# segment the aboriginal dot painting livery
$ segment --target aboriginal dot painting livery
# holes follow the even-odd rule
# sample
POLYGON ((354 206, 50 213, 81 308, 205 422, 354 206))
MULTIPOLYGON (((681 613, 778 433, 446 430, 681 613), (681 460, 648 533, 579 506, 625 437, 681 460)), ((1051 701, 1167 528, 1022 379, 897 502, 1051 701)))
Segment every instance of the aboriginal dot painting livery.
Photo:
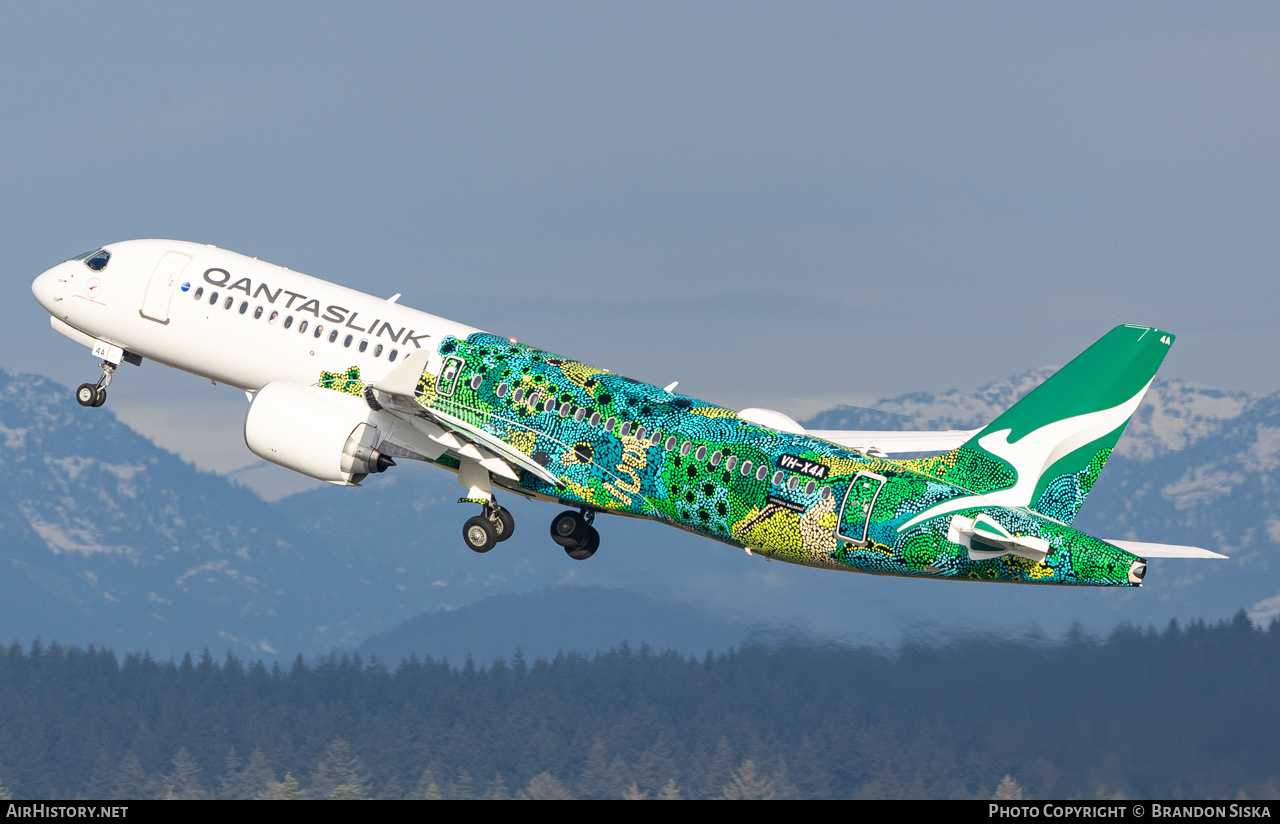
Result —
POLYGON ((826 569, 959 580, 1131 587, 1142 584, 1149 557, 1224 557, 1205 549, 1092 537, 1071 526, 1174 340, 1171 334, 1147 326, 1119 325, 982 430, 934 432, 809 431, 781 413, 757 409, 735 411, 623 376, 399 304, 399 294, 383 299, 212 246, 165 239, 120 242, 68 260, 40 275, 31 286, 56 331, 90 348, 101 361, 101 378, 77 389, 82 406, 101 407, 116 367, 150 359, 244 390, 250 401, 243 424, 246 446, 262 459, 329 483, 350 487, 409 460, 455 471, 466 503, 481 510, 462 524, 466 546, 481 554, 514 537, 516 523, 499 496, 516 494, 569 507, 551 520, 549 537, 575 561, 590 558, 601 545, 597 514, 652 519, 781 561, 826 569))
MULTIPOLYGON (((442 340, 438 350, 444 365, 439 375, 423 372, 416 390, 416 403, 468 422, 518 450, 559 480, 558 485, 526 471, 520 474, 519 488, 572 506, 655 519, 781 560, 804 565, 875 573, 1018 582, 1131 586, 1137 584, 1134 555, 1069 527, 1173 338, 1145 327, 1119 327, 964 446, 932 459, 897 461, 875 458, 808 435, 780 432, 743 419, 733 411, 485 333, 442 340), (972 541, 958 540, 951 516, 971 519, 984 512, 996 524, 988 557, 973 557, 972 541), (1001 552, 1000 538, 1036 537, 1047 545, 1042 553, 1001 552), (1013 493, 1031 489, 1025 502, 1013 493)), ((358 373, 322 375, 321 386, 359 394, 358 373)))

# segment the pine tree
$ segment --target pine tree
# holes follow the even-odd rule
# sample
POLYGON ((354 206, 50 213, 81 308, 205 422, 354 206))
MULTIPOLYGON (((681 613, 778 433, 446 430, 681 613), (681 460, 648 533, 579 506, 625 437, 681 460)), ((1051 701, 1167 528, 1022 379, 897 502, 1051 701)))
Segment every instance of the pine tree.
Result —
POLYGON ((745 760, 724 788, 721 797, 726 800, 765 800, 775 798, 774 789, 772 781, 758 774, 755 763, 751 760, 745 760))
POLYGON ((369 793, 369 779, 362 766, 358 756, 351 754, 349 742, 337 737, 329 746, 323 758, 313 771, 310 794, 313 798, 326 799, 360 799, 367 798, 369 793))
POLYGON ((464 768, 460 768, 456 778, 448 784, 445 789, 444 798, 452 800, 469 800, 474 798, 474 782, 469 772, 464 768))
POLYGON ((709 762, 705 764, 701 784, 706 797, 712 797, 716 790, 732 780, 736 760, 733 749, 726 738, 722 736, 718 740, 716 750, 709 762))
POLYGON ((274 772, 267 766, 265 754, 260 746, 256 748, 247 763, 242 768, 234 747, 230 747, 228 754, 225 771, 219 779, 218 798, 223 799, 255 799, 275 780, 274 772))
POLYGON ((205 799, 209 797, 201 785, 199 779, 199 767, 184 747, 180 747, 172 760, 173 771, 163 778, 163 798, 170 800, 205 799))
POLYGON ((631 771, 632 777, 647 793, 656 792, 672 777, 680 772, 672 749, 665 731, 659 733, 653 743, 636 758, 631 771))
POLYGON ((291 773, 286 772, 284 780, 278 783, 274 782, 268 785, 268 787, 258 798, 262 800, 302 800, 308 797, 306 792, 302 790, 298 781, 291 773))
POLYGON ((125 755, 115 773, 114 782, 114 787, 108 797, 114 800, 142 800, 154 797, 158 788, 155 784, 145 773, 135 752, 131 749, 125 755))
POLYGON ((497 773, 490 782, 483 796, 484 800, 508 800, 507 789, 505 779, 501 773, 497 773))
POLYGON ((627 766, 620 755, 615 755, 610 762, 606 744, 603 736, 597 735, 585 761, 582 772, 575 786, 578 797, 586 799, 613 799, 620 798, 624 792, 627 773, 627 766))
POLYGON ((84 789, 84 798, 92 800, 113 800, 117 778, 118 766, 105 750, 100 750, 97 757, 92 771, 84 789))
POLYGON ((443 796, 433 769, 428 766, 424 771, 417 785, 413 797, 420 800, 441 800, 443 796))
POLYGON ((1024 797, 1024 790, 1020 784, 1007 774, 997 787, 992 798, 996 800, 1022 800, 1024 797))
POLYGON ((530 800, 573 800, 573 797, 565 787, 558 779, 546 772, 543 772, 533 777, 523 791, 519 794, 519 798, 530 800))
POLYGON ((252 799, 259 796, 269 786, 275 782, 275 774, 268 764, 266 754, 259 745, 254 750, 247 762, 239 771, 232 785, 228 787, 236 795, 219 795, 224 798, 252 799))

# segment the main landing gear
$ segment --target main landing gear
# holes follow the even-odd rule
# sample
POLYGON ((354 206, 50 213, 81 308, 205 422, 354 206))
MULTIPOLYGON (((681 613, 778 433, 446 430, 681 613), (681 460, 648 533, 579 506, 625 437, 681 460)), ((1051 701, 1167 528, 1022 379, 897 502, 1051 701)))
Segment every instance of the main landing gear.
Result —
POLYGON ((101 363, 102 375, 96 384, 83 383, 76 389, 76 400, 83 407, 101 407, 106 401, 106 390, 110 383, 112 375, 117 366, 107 361, 101 363))
POLYGON ((469 548, 478 553, 488 552, 499 542, 507 540, 514 534, 515 525, 514 518, 509 511, 492 502, 487 501, 482 504, 482 514, 469 519, 464 523, 463 532, 464 541, 469 548))
MULTIPOLYGON (((468 548, 478 553, 487 553, 500 542, 507 540, 514 534, 515 522, 511 513, 497 504, 494 498, 490 474, 477 460, 464 456, 460 459, 458 482, 469 492, 458 502, 480 504, 482 514, 470 518, 463 524, 463 539, 468 548)), ((571 510, 560 513, 551 523, 551 537, 573 560, 584 560, 593 556, 600 544, 600 535, 592 525, 595 513, 587 508, 578 513, 571 510)))
POLYGON ((563 547, 571 559, 584 561, 594 555, 600 544, 599 532, 593 526, 594 512, 586 510, 580 513, 570 510, 561 513, 552 520, 550 531, 552 540, 563 547))

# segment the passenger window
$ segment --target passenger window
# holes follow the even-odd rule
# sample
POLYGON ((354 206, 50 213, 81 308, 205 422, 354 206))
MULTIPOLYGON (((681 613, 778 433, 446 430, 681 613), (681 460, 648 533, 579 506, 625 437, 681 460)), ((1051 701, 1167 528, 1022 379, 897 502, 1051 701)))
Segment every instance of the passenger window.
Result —
POLYGON ((254 319, 261 319, 263 312, 263 307, 257 306, 254 312, 254 319))
POLYGON ((291 328, 294 319, 292 315, 286 317, 283 324, 283 328, 287 329, 291 328))
POLYGON ((332 343, 336 341, 338 334, 339 330, 333 329, 330 333, 328 338, 328 342, 332 343))
POLYGON ((198 287, 194 294, 194 300, 198 301, 201 300, 204 292, 203 287, 198 287))
POLYGON ((323 335, 324 327, 321 325, 317 325, 313 333, 313 336, 318 339, 323 335))
POLYGON ((807 482, 804 489, 804 494, 808 495, 812 495, 816 488, 816 482, 812 481, 807 482))
POLYGON ((669 436, 664 445, 665 450, 669 452, 674 450, 676 448, 678 441, 675 436, 669 436))
POLYGON ((523 387, 518 387, 515 391, 513 395, 513 403, 518 404, 522 401, 525 391, 523 387))
POLYGON ((245 314, 248 308, 248 305, 246 301, 242 301, 239 307, 239 314, 245 314))
POLYGON ((358 350, 362 353, 366 351, 368 347, 368 340, 362 340, 359 345, 358 350))
POLYGON ((605 422, 604 427, 608 432, 612 433, 616 424, 616 418, 610 416, 605 422))
POLYGON ((589 420, 589 424, 594 427, 599 425, 601 420, 601 415, 597 412, 593 412, 589 420))
POLYGON ((277 311, 273 311, 269 317, 268 321, 269 325, 273 325, 279 318, 280 313, 277 311))
POLYGON ((562 418, 566 418, 570 415, 571 406, 568 402, 561 405, 559 412, 559 416, 562 418))
POLYGON ((394 362, 396 359, 399 351, 393 348, 390 352, 388 357, 389 361, 394 362))
POLYGON ((574 421, 581 423, 585 419, 587 410, 585 407, 580 407, 574 414, 574 421))
POLYGON ((785 473, 781 470, 776 470, 770 482, 774 485, 779 485, 784 481, 785 473))
POLYGON ((708 449, 704 446, 699 446, 694 456, 696 461, 701 462, 706 458, 708 449))
POLYGON ((471 379, 470 384, 470 388, 473 390, 478 390, 483 383, 483 376, 477 375, 471 379))
POLYGON ((534 390, 529 396, 528 401, 531 407, 540 407, 541 395, 540 391, 534 390))
POLYGON ((621 427, 620 432, 620 437, 627 437, 631 434, 632 424, 629 422, 624 422, 621 427))
POLYGON ((799 483, 799 478, 796 476, 792 476, 787 483, 787 488, 790 490, 794 490, 798 487, 799 483))
POLYGON ((722 452, 716 450, 711 456, 710 460, 710 464, 713 468, 719 465, 722 459, 722 452))
POLYGON ((224 302, 224 310, 230 310, 234 303, 233 297, 227 297, 224 302))
POLYGON ((752 475, 752 461, 747 460, 743 462, 740 471, 741 475, 745 477, 752 475))
POLYGON ((680 456, 687 456, 693 448, 693 444, 687 441, 682 444, 680 451, 680 456))
MULTIPOLYGON (((353 336, 349 334, 344 337, 344 348, 349 348, 353 341, 353 336)), ((337 330, 336 329, 330 339, 332 343, 332 341, 335 336, 336 338, 337 330)))
POLYGON ((650 446, 656 446, 662 442, 662 432, 655 432, 651 434, 650 442, 650 446))
POLYGON ((725 461, 725 469, 730 472, 733 471, 737 463, 737 457, 733 455, 729 455, 725 461))
POLYGON ((829 500, 832 496, 832 490, 827 486, 822 486, 820 493, 820 498, 824 501, 829 500))
POLYGON ((548 398, 545 402, 543 406, 543 411, 548 412, 552 412, 555 408, 555 402, 554 398, 548 398))
POLYGON ((306 332, 308 327, 308 321, 304 319, 300 322, 298 331, 301 335, 306 332))
POLYGON ((508 394, 509 388, 508 384, 502 381, 496 388, 495 392, 498 398, 502 399, 508 394))
POLYGON ((768 470, 767 466, 761 465, 757 470, 756 475, 756 479, 760 481, 764 481, 768 475, 768 470))
POLYGON ((641 426, 638 426, 635 433, 635 437, 642 440, 646 438, 647 433, 645 427, 641 426))
POLYGON ((373 355, 375 358, 380 356, 383 350, 383 345, 379 344, 374 347, 373 355))

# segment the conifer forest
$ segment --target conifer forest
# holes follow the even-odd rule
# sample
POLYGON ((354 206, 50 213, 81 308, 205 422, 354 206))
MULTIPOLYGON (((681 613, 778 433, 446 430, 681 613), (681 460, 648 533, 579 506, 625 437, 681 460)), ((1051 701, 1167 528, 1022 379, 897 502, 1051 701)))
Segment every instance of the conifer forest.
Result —
POLYGON ((519 654, 491 666, 413 659, 394 665, 337 655, 284 667, 206 655, 175 662, 37 642, 0 651, 0 785, 13 798, 479 798, 989 798, 997 792, 1049 798, 1274 798, 1280 795, 1280 619, 1260 630, 1241 613, 1231 622, 1118 629, 1105 639, 1074 633, 1061 640, 973 638, 907 645, 894 651, 814 645, 751 647, 700 659, 624 646, 592 657, 570 654, 528 662, 519 654))

